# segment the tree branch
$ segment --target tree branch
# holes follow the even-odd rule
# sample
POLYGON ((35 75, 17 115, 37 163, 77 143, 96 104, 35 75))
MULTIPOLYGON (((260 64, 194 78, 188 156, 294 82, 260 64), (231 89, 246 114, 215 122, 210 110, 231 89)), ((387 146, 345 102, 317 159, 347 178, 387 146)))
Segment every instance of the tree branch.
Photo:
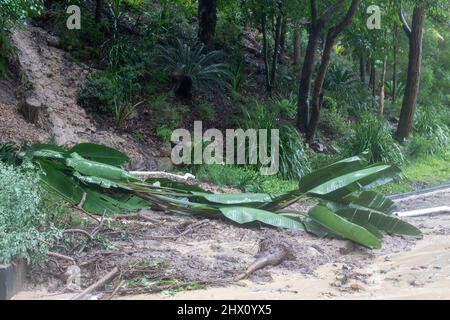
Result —
POLYGON ((346 14, 340 22, 330 29, 329 34, 332 38, 335 38, 347 28, 351 23, 357 11, 360 0, 352 0, 352 2, 346 14))
POLYGON ((316 23, 318 15, 318 9, 317 2, 316 0, 312 0, 310 1, 311 9, 311 15, 312 19, 311 23, 314 24, 316 23))
POLYGON ((403 29, 408 37, 409 38, 411 34, 411 29, 404 15, 403 7, 400 7, 400 13, 399 11, 400 21, 401 19, 403 29))
POLYGON ((336 3, 327 8, 324 12, 318 19, 319 22, 324 23, 331 17, 331 15, 335 13, 343 4, 345 0, 337 0, 336 3))

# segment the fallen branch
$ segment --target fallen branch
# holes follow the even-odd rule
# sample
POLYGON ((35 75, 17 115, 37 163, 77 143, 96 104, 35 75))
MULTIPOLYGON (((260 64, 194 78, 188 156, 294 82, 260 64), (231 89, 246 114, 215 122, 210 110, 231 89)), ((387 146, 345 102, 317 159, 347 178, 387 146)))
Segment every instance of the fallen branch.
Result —
POLYGON ((142 178, 149 178, 153 177, 158 178, 165 177, 169 178, 173 178, 186 181, 189 180, 194 180, 195 176, 187 172, 184 176, 165 172, 149 172, 133 171, 129 173, 131 174, 142 178))
POLYGON ((81 300, 84 298, 89 294, 97 289, 102 287, 110 281, 119 273, 119 269, 116 267, 113 269, 107 274, 95 283, 89 287, 79 294, 73 297, 71 300, 81 300))
POLYGON ((108 300, 112 300, 117 293, 125 283, 125 280, 121 280, 112 293, 109 297, 108 300))
POLYGON ((191 232, 196 228, 205 224, 209 222, 209 220, 204 220, 197 222, 190 225, 182 232, 177 235, 173 236, 149 236, 150 238, 155 239, 171 239, 176 240, 181 237, 186 235, 191 232))
POLYGON ((262 269, 268 266, 276 266, 283 262, 289 255, 289 250, 284 246, 277 246, 277 248, 270 253, 264 255, 260 257, 252 264, 248 268, 245 273, 238 276, 238 280, 242 280, 247 278, 253 273, 258 270, 262 269))
POLYGON ((69 261, 75 264, 76 262, 73 258, 68 256, 53 252, 47 252, 47 255, 50 257, 52 257, 65 260, 68 261, 69 261))
POLYGON ((68 229, 63 231, 64 234, 69 233, 77 233, 82 234, 89 238, 90 239, 92 239, 91 233, 90 235, 87 231, 80 229, 68 229))
POLYGON ((154 224, 159 224, 162 222, 157 220, 156 220, 145 214, 141 213, 136 213, 138 214, 127 214, 117 215, 113 216, 113 219, 118 220, 125 220, 130 219, 128 220, 135 219, 140 219, 145 220, 154 224))

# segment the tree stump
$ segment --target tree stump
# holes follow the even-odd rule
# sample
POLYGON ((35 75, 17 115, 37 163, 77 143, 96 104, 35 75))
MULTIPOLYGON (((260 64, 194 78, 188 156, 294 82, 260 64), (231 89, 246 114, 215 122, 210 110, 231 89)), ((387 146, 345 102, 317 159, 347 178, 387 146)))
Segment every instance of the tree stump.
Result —
POLYGON ((26 121, 27 121, 34 124, 39 124, 40 119, 43 119, 43 114, 45 111, 45 107, 41 102, 40 100, 35 97, 29 97, 24 100, 24 101, 21 106, 20 111, 24 117, 26 121))

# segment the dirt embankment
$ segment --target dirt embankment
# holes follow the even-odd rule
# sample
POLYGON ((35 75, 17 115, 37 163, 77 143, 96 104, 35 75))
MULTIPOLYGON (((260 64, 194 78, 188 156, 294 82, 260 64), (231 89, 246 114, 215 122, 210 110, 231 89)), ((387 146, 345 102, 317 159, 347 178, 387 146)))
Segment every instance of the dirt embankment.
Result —
POLYGON ((87 75, 92 71, 86 66, 71 60, 68 54, 54 46, 59 41, 42 28, 30 26, 14 31, 11 35, 12 41, 17 50, 19 68, 21 73, 16 81, 9 80, 0 82, 0 142, 12 141, 18 143, 41 142, 47 141, 51 136, 59 145, 68 146, 83 142, 91 142, 103 144, 119 149, 129 155, 132 160, 129 168, 137 170, 144 169, 154 170, 159 168, 161 164, 167 162, 163 155, 152 146, 140 144, 129 134, 116 131, 112 128, 105 130, 100 130, 96 123, 76 101, 77 92, 83 83, 87 75), (18 111, 23 98, 34 97, 43 105, 45 110, 43 118, 39 126, 27 123, 18 111), (21 99, 16 98, 20 90, 21 99))

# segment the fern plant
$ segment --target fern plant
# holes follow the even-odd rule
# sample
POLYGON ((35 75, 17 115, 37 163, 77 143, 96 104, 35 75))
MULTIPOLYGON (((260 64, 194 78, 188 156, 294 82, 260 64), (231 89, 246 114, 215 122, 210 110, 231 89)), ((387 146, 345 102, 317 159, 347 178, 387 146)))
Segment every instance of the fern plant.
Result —
POLYGON ((168 72, 177 73, 181 76, 190 78, 194 87, 205 92, 223 91, 230 88, 230 80, 232 76, 227 64, 223 63, 217 63, 222 57, 221 51, 212 51, 205 54, 204 44, 199 44, 193 49, 188 45, 177 38, 175 45, 166 47, 159 46, 159 59, 162 66, 163 70, 168 72))

